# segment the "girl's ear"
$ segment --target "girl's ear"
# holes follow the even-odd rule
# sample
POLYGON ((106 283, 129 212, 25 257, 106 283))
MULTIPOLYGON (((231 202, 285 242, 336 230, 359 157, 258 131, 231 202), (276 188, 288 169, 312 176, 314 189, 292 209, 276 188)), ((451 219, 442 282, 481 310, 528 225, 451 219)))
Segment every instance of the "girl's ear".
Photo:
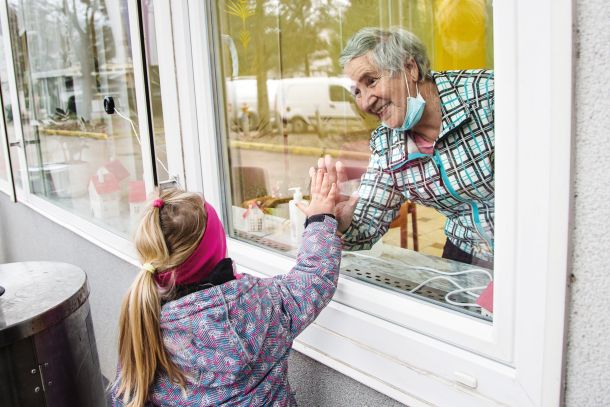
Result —
POLYGON ((405 71, 409 78, 410 79, 416 82, 420 81, 419 80, 419 71, 418 66, 414 59, 410 56, 405 63, 405 71))

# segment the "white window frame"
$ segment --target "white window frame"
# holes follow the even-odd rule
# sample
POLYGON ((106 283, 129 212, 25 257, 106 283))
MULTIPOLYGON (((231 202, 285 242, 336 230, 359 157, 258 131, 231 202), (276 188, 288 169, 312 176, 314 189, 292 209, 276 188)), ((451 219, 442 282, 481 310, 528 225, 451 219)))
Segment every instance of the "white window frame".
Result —
MULTIPOLYGON (((496 98, 496 229, 494 325, 341 276, 335 298, 315 322, 294 342, 296 349, 408 405, 455 405, 482 406, 498 403, 517 406, 559 405, 562 398, 562 383, 569 225, 572 125, 572 2, 568 0, 494 1, 494 34, 496 98)), ((216 135, 222 133, 222 99, 211 87, 215 80, 214 49, 215 24, 210 17, 212 3, 188 0, 194 77, 183 79, 194 83, 199 127, 204 191, 208 200, 219 207, 223 206, 223 158, 225 154, 216 135)), ((294 260, 234 239, 229 239, 229 253, 243 270, 263 277, 284 273, 294 265, 294 260)))
POLYGON ((159 62, 161 85, 161 92, 163 96, 164 121, 168 151, 168 156, 170 160, 170 173, 176 177, 180 185, 190 191, 203 192, 203 186, 200 147, 198 133, 198 117, 196 108, 195 91, 192 84, 193 68, 190 31, 188 13, 188 6, 186 2, 172 2, 168 0, 154 0, 154 6, 158 48, 164 52, 164 60, 159 62), (172 172, 172 167, 177 169, 172 172), (176 176, 177 171, 180 175, 176 176))
MULTIPOLYGON (((16 78, 13 61, 13 54, 8 15, 8 0, 5 0, 0 3, 0 20, 3 34, 2 39, 4 48, 9 88, 10 95, 2 95, 10 100, 12 109, 14 128, 16 139, 15 141, 22 145, 18 149, 17 160, 19 160, 19 167, 22 172, 21 176, 22 184, 21 186, 14 184, 14 191, 13 200, 19 200, 25 193, 29 192, 29 188, 27 168, 25 154, 23 147, 24 145, 22 125, 20 118, 18 95, 15 78, 16 78)), ((11 168, 11 175, 14 183, 14 175, 11 168)), ((7 130, 3 128, 5 136, 7 130)), ((7 152, 10 154, 10 145, 7 152)))
MULTIPOLYGON (((9 152, 10 150, 5 118, 4 107, 1 102, 0 105, 0 153, 3 157, 5 166, 5 170, 7 175, 7 179, 0 179, 0 191, 6 193, 14 202, 16 199, 16 195, 14 187, 14 182, 9 152)), ((2 94, 2 101, 8 95, 2 94)))
MULTIPOLYGON (((21 188, 16 188, 16 200, 58 224, 79 235, 116 256, 134 265, 138 265, 137 257, 132 242, 126 237, 119 235, 104 227, 54 204, 46 199, 31 193, 27 173, 25 148, 19 147, 19 158, 23 171, 23 184, 21 188)), ((147 111, 149 107, 147 103, 144 71, 146 67, 143 57, 138 10, 139 5, 137 0, 128 0, 129 29, 135 84, 139 133, 143 165, 143 176, 148 194, 155 188, 153 176, 153 161, 150 144, 149 127, 147 111)), ((11 102, 17 138, 23 145, 23 132, 11 44, 10 30, 8 16, 8 0, 0 0, 0 21, 2 26, 11 102)), ((179 180, 184 180, 183 159, 181 149, 168 151, 168 166, 171 173, 179 180)), ((169 14, 158 14, 155 4, 155 21, 157 40, 172 37, 169 14)), ((160 59, 162 73, 162 94, 171 92, 172 87, 166 85, 173 80, 175 89, 175 74, 171 72, 173 65, 173 54, 172 58, 160 59)), ((167 142, 168 146, 181 146, 180 130, 168 133, 167 142)), ((168 108, 166 113, 164 105, 164 122, 170 125, 177 122, 178 113, 168 108)))
MULTIPOLYGON (((5 165, 5 169, 7 176, 6 180, 0 178, 0 190, 11 197, 12 201, 16 201, 16 194, 13 174, 11 166, 10 147, 10 141, 8 137, 8 133, 6 127, 6 121, 4 105, 10 96, 2 93, 0 100, 0 153, 3 157, 5 165)), ((8 64, 8 62, 5 55, 0 55, 0 58, 4 64, 8 64)), ((3 31, 2 36, 3 41, 2 46, 4 49, 6 42, 4 39, 4 33, 3 31)))

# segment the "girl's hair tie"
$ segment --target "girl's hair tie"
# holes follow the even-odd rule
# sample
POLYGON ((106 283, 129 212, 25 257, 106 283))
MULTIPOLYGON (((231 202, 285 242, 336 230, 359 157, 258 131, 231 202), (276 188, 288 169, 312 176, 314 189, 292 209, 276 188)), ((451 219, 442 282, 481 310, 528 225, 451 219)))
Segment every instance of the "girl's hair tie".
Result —
POLYGON ((143 269, 152 274, 154 274, 156 270, 156 268, 150 263, 146 263, 142 265, 142 269, 143 269))
POLYGON ((153 207, 158 208, 160 209, 164 207, 164 203, 163 199, 158 198, 153 201, 153 207))

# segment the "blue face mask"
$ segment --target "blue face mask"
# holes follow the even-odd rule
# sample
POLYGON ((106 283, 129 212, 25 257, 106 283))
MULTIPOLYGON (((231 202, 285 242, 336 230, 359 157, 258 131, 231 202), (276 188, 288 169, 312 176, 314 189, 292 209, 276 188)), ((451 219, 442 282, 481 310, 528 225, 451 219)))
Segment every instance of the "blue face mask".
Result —
MULTIPOLYGON (((411 97, 409 89, 405 74, 405 82, 407 86, 407 90, 409 94, 406 101, 407 109, 405 114, 405 118, 402 125, 397 128, 392 128, 395 130, 408 130, 414 127, 420 120, 423 114, 424 109, 425 105, 425 101, 419 92, 416 82, 417 97, 411 97)), ((383 123, 386 127, 390 127, 384 123, 383 123)))

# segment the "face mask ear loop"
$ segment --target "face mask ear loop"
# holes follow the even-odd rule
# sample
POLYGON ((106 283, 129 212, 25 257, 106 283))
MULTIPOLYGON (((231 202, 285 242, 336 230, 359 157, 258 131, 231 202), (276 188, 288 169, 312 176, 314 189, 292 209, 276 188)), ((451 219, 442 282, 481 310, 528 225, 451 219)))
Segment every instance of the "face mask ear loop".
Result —
POLYGON ((411 97, 410 92, 410 91, 407 78, 406 75, 406 74, 403 70, 403 78, 404 78, 407 89, 409 99, 411 97))

